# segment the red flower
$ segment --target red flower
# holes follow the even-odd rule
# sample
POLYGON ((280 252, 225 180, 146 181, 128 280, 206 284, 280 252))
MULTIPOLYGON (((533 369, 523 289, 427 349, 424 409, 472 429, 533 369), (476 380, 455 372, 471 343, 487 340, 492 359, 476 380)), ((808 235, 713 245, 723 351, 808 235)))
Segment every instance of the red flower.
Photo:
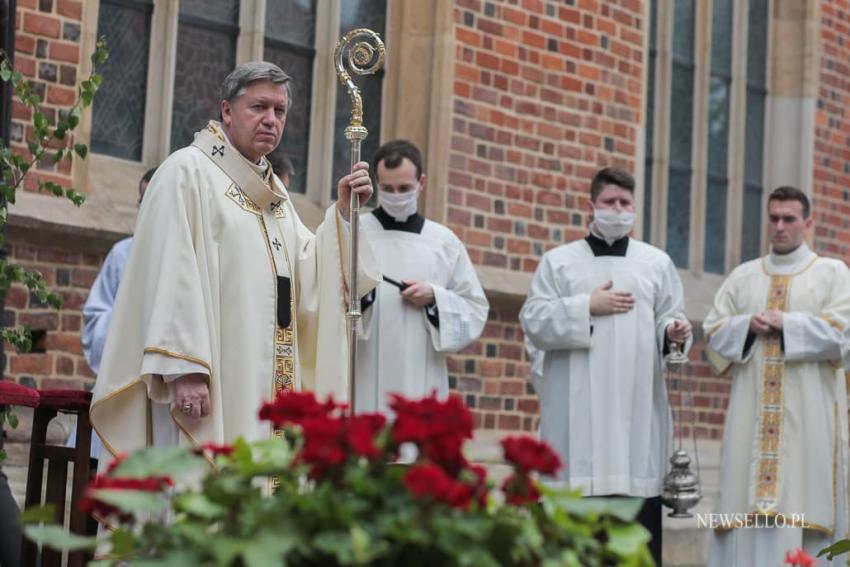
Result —
POLYGON ((517 506, 521 506, 530 503, 535 503, 540 499, 540 494, 535 482, 530 478, 524 474, 520 473, 519 475, 513 475, 507 478, 502 485, 502 489, 505 494, 507 503, 517 506))
POLYGON ((338 467, 346 461, 347 455, 345 448, 345 433, 343 419, 324 416, 305 419, 300 423, 304 437, 304 443, 297 460, 311 466, 311 477, 320 478, 326 476, 331 469, 338 467))
POLYGON ((816 560, 804 550, 801 548, 796 548, 796 549, 786 552, 784 564, 806 567, 814 567, 816 564, 816 560))
POLYGON ((274 401, 264 403, 259 412, 259 419, 271 421, 277 427, 282 427, 291 424, 300 424, 303 420, 316 417, 327 416, 337 410, 344 410, 347 405, 334 402, 331 395, 323 404, 318 401, 313 392, 304 392, 284 391, 278 393, 274 401))
POLYGON ((474 489, 471 485, 456 481, 446 474, 444 470, 435 464, 425 464, 411 467, 404 476, 404 484, 413 495, 418 498, 430 498, 437 502, 442 502, 454 507, 464 509, 468 507, 473 497, 474 489))
POLYGON ((132 521, 133 516, 108 503, 98 500, 92 491, 110 489, 133 490, 152 492, 158 492, 174 485, 172 479, 166 476, 154 476, 143 478, 115 477, 110 476, 127 455, 122 454, 112 461, 108 467, 106 472, 98 475, 90 482, 78 504, 79 509, 89 514, 96 514, 104 518, 113 516, 124 522, 132 521))
POLYGON ((376 459, 382 457, 382 451, 375 443, 375 439, 386 424, 386 418, 380 414, 361 414, 347 419, 347 429, 346 433, 347 443, 352 452, 356 455, 362 456, 371 459, 376 459))
POLYGON ((231 456, 235 448, 231 445, 224 444, 222 445, 211 443, 206 443, 201 446, 196 448, 194 452, 199 455, 203 455, 205 452, 210 454, 214 457, 219 455, 224 456, 231 456))
POLYGON ((462 452, 464 440, 472 438, 473 424, 472 415, 459 398, 452 396, 445 400, 439 400, 435 391, 429 396, 419 400, 410 400, 396 394, 391 395, 390 407, 397 414, 392 429, 392 437, 395 444, 411 442, 418 446, 420 455, 441 466, 452 476, 457 476, 466 465, 462 452))
POLYGON ((505 437, 501 442, 506 460, 510 462, 515 468, 525 474, 535 471, 547 475, 554 475, 562 466, 561 460, 551 447, 545 443, 526 436, 505 437))

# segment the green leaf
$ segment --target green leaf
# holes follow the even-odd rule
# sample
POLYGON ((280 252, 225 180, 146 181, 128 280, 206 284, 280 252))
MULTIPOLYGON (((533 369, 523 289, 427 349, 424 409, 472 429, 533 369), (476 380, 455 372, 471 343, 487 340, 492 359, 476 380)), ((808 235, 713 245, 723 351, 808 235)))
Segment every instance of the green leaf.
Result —
POLYGON ((175 508, 180 511, 207 519, 219 518, 227 513, 228 509, 210 500, 205 494, 197 493, 187 493, 178 497, 175 502, 175 508))
POLYGON ((6 66, 5 60, 1 69, 0 67, 0 79, 4 82, 8 82, 12 76, 12 72, 10 68, 6 66))
POLYGON ((72 188, 68 188, 65 192, 66 197, 77 207, 81 206, 85 201, 85 195, 78 192, 72 188))
POLYGON ((4 449, 0 449, 0 462, 1 462, 6 459, 7 455, 6 451, 4 449))
POLYGON ((173 446, 171 447, 149 447, 133 453, 119 465, 113 473, 113 477, 145 478, 153 476, 175 476, 196 470, 205 465, 206 461, 202 458, 194 455, 184 448, 173 446))
POLYGON ((242 554, 246 565, 272 565, 284 567, 287 565, 286 554, 296 546, 297 542, 295 535, 291 533, 265 531, 253 539, 242 554))
POLYGON ((823 549, 818 553, 817 557, 827 556, 826 558, 831 561, 835 557, 850 552, 850 539, 844 539, 838 541, 832 545, 823 549))
POLYGON ((10 426, 10 427, 14 429, 18 427, 19 421, 17 416, 9 411, 7 414, 7 421, 10 426))
POLYGON ((86 145, 81 143, 77 143, 74 147, 74 151, 76 152, 79 157, 85 159, 87 155, 88 149, 86 145))
POLYGON ((71 551, 93 549, 99 544, 97 538, 81 536, 67 532, 63 527, 56 525, 45 525, 41 526, 25 526, 25 532, 26 536, 33 541, 54 549, 71 551))
POLYGON ((136 539, 133 533, 124 529, 118 528, 111 532, 110 537, 112 545, 111 550, 111 554, 124 555, 129 553, 134 550, 136 539))
POLYGON ((134 513, 145 513, 156 514, 164 511, 168 504, 166 500, 158 493, 137 490, 119 489, 99 489, 90 491, 91 496, 96 499, 119 508, 123 511, 134 513))
POLYGON ((609 537, 606 547, 621 557, 628 557, 638 554, 649 540, 650 536, 649 532, 639 524, 634 523, 630 524, 613 525, 608 528, 608 537, 609 537))

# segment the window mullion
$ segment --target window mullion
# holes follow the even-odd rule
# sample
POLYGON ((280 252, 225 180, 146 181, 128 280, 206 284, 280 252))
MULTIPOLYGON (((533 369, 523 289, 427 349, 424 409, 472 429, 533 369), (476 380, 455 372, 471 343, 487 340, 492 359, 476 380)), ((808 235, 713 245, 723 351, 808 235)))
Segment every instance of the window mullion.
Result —
POLYGON ((241 0, 240 4, 239 25, 239 32, 237 43, 236 60, 237 64, 252 61, 264 60, 264 43, 266 4, 267 0, 241 0))
POLYGON ((143 160, 145 164, 155 165, 162 162, 170 153, 170 136, 176 59, 179 0, 163 0, 155 3, 151 27, 150 57, 149 57, 143 150, 143 160))
POLYGON ((689 268, 696 273, 703 273, 704 260, 706 189, 707 185, 708 157, 708 132, 711 41, 712 8, 711 0, 698 0, 696 7, 696 24, 694 47, 695 70, 694 77, 694 100, 693 119, 691 197, 691 226, 689 248, 689 268))
POLYGON ((645 239, 665 248, 667 235, 667 203, 669 191, 670 127, 672 80, 672 67, 674 8, 673 3, 658 0, 658 7, 656 74, 654 155, 652 177, 654 185, 652 193, 652 202, 645 205, 653 207, 652 226, 644 228, 645 239))

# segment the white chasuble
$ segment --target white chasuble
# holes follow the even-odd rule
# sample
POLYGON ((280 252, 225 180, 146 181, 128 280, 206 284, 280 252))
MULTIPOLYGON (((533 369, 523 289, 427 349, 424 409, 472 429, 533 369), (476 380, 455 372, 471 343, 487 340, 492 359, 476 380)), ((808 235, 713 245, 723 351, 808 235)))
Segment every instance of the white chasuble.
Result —
POLYGON ((447 396, 449 387, 446 358, 448 354, 460 351, 479 337, 487 320, 489 305, 464 246, 451 230, 416 214, 403 223, 395 221, 381 209, 362 217, 363 230, 373 247, 382 273, 395 283, 407 280, 429 282, 434 289, 435 303, 431 308, 417 307, 402 300, 400 287, 386 281, 381 282, 363 302, 363 322, 358 349, 358 367, 355 401, 358 412, 387 411, 388 393, 400 393, 409 397, 422 397, 436 390, 440 396, 447 396))
MULTIPOLYGON (((803 245, 790 254, 772 255, 742 264, 731 273, 718 292, 711 312, 704 322, 709 359, 716 372, 730 372, 732 383, 724 433, 718 513, 772 517, 785 528, 769 529, 735 529, 733 534, 718 533, 712 544, 712 565, 740 564, 751 559, 767 565, 788 548, 764 544, 763 540, 799 548, 814 540, 813 548, 847 536, 848 514, 846 497, 847 469, 847 395, 842 355, 846 354, 850 306, 850 271, 842 261, 819 257, 803 245), (748 330, 751 316, 771 308, 783 311, 783 332, 758 336, 748 330), (747 553, 771 550, 774 555, 750 557, 747 553)), ((736 527, 733 522, 720 531, 736 527)))
MULTIPOLYGON (((283 388, 314 390, 320 395, 333 394, 339 401, 347 398, 346 368, 347 354, 343 275, 348 265, 348 224, 342 221, 333 205, 315 235, 302 224, 280 180, 271 173, 265 178, 227 142, 214 122, 196 135, 194 144, 174 153, 159 167, 147 191, 141 209, 133 246, 116 301, 91 410, 92 422, 110 452, 131 451, 149 444, 163 412, 151 410, 173 402, 173 386, 166 380, 190 372, 202 372, 210 377, 211 413, 204 419, 189 418, 175 408, 164 415, 178 427, 180 444, 231 443, 240 435, 250 441, 270 437, 270 424, 256 418, 261 404, 283 388)), ((381 277, 369 244, 361 237, 359 292, 365 296, 381 277)))
POLYGON ((534 351, 535 385, 541 404, 541 437, 559 452, 565 464, 554 483, 580 490, 585 495, 625 495, 649 497, 658 496, 672 445, 672 423, 662 371, 662 358, 668 324, 684 317, 682 285, 672 261, 665 253, 639 240, 624 238, 608 246, 600 239, 591 236, 546 252, 535 274, 519 318, 534 351), (591 317, 590 296, 595 289, 612 280, 613 290, 633 293, 635 306, 628 313, 591 317))

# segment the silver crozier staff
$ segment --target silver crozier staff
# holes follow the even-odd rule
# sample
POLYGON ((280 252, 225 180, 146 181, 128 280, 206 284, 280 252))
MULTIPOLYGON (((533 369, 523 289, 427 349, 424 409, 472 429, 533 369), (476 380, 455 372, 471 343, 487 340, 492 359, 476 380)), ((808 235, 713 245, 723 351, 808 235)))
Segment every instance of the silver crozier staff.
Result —
MULTIPOLYGON (((360 92, 348 72, 357 75, 375 74, 383 65, 385 52, 384 44, 377 33, 366 28, 359 28, 350 31, 340 39, 336 46, 334 56, 338 78, 347 88, 352 104, 349 124, 343 132, 350 145, 350 163, 352 168, 360 159, 361 141, 366 138, 368 131, 363 125, 363 107, 360 92)), ((349 356, 348 369, 350 413, 354 414, 355 402, 355 386, 357 351, 357 324, 361 317, 357 278, 358 262, 359 220, 360 199, 358 194, 352 190, 350 200, 350 266, 348 284, 348 310, 346 315, 347 321, 349 356)))

